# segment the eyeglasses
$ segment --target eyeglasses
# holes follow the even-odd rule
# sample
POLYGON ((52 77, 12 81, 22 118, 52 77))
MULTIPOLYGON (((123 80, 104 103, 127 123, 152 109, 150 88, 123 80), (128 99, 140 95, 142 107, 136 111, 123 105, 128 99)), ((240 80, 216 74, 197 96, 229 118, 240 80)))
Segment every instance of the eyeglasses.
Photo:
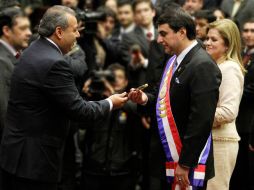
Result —
POLYGON ((247 32, 245 33, 249 32, 254 33, 254 29, 243 29, 243 32, 247 32))

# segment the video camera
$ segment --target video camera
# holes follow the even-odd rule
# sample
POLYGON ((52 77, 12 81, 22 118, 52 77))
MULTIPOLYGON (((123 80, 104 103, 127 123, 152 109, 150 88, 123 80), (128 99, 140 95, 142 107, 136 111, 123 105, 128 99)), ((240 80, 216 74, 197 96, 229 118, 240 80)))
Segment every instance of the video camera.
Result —
POLYGON ((82 11, 78 11, 76 17, 77 15, 77 19, 82 21, 83 23, 84 21, 85 30, 83 31, 87 34, 95 34, 97 31, 97 22, 100 21, 104 21, 106 19, 106 15, 105 13, 96 11, 97 12, 82 11))
POLYGON ((92 94, 93 97, 102 97, 104 93, 107 89, 105 85, 104 80, 105 80, 111 84, 113 84, 115 81, 115 77, 114 73, 110 70, 99 70, 97 71, 92 71, 90 79, 91 79, 91 83, 89 87, 89 93, 92 94))

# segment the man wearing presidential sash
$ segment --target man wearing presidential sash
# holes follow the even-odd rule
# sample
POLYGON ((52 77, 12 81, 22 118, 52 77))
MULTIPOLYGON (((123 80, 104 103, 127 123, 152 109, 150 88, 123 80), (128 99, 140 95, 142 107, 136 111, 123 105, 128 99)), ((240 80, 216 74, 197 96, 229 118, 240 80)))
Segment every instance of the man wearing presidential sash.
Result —
POLYGON ((165 177, 171 190, 206 190, 207 180, 211 179, 214 175, 213 154, 211 132, 215 112, 219 94, 218 90, 221 82, 221 74, 219 69, 215 63, 195 39, 195 25, 192 17, 181 9, 175 10, 168 10, 158 18, 158 30, 159 34, 157 42, 163 45, 166 53, 173 55, 168 61, 164 70, 160 85, 154 93, 145 93, 140 90, 132 89, 128 97, 134 102, 140 104, 139 109, 151 112, 156 109, 156 115, 161 143, 165 153, 165 177))

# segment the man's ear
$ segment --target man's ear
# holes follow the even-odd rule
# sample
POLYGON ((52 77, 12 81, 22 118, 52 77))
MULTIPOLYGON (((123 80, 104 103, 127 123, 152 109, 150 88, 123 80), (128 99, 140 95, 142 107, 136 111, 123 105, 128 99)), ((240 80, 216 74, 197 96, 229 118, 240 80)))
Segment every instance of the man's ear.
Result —
POLYGON ((183 27, 178 30, 180 31, 178 31, 181 37, 186 37, 187 36, 187 32, 185 28, 183 27))
POLYGON ((63 35, 63 30, 59 25, 57 28, 56 26, 55 33, 55 34, 58 39, 62 39, 63 35))
POLYGON ((3 35, 7 37, 10 37, 11 28, 8 26, 3 26, 2 29, 3 35))
POLYGON ((125 82, 125 87, 127 87, 129 82, 127 78, 125 82))

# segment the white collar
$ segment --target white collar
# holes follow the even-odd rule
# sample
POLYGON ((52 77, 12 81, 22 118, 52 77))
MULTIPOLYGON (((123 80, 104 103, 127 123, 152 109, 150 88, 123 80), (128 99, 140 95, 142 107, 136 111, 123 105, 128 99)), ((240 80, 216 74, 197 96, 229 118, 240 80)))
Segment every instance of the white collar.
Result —
POLYGON ((14 56, 16 56, 17 52, 14 48, 14 47, 10 45, 10 44, 5 41, 1 39, 0 40, 0 44, 1 42, 3 46, 4 45, 14 56))
POLYGON ((152 33, 152 37, 151 40, 154 40, 155 38, 155 28, 153 24, 152 26, 149 30, 145 28, 141 27, 143 31, 145 36, 146 36, 148 32, 152 33))
POLYGON ((56 47, 57 47, 57 49, 61 52, 59 53, 63 54, 59 47, 54 41, 49 38, 45 37, 45 39, 51 43, 56 47))
POLYGON ((197 40, 195 40, 195 41, 181 52, 177 57, 177 61, 178 65, 176 66, 178 67, 188 53, 192 48, 198 44, 197 40))
POLYGON ((135 26, 135 25, 133 22, 131 25, 126 28, 121 27, 120 29, 120 33, 123 34, 128 33, 134 30, 135 26))

